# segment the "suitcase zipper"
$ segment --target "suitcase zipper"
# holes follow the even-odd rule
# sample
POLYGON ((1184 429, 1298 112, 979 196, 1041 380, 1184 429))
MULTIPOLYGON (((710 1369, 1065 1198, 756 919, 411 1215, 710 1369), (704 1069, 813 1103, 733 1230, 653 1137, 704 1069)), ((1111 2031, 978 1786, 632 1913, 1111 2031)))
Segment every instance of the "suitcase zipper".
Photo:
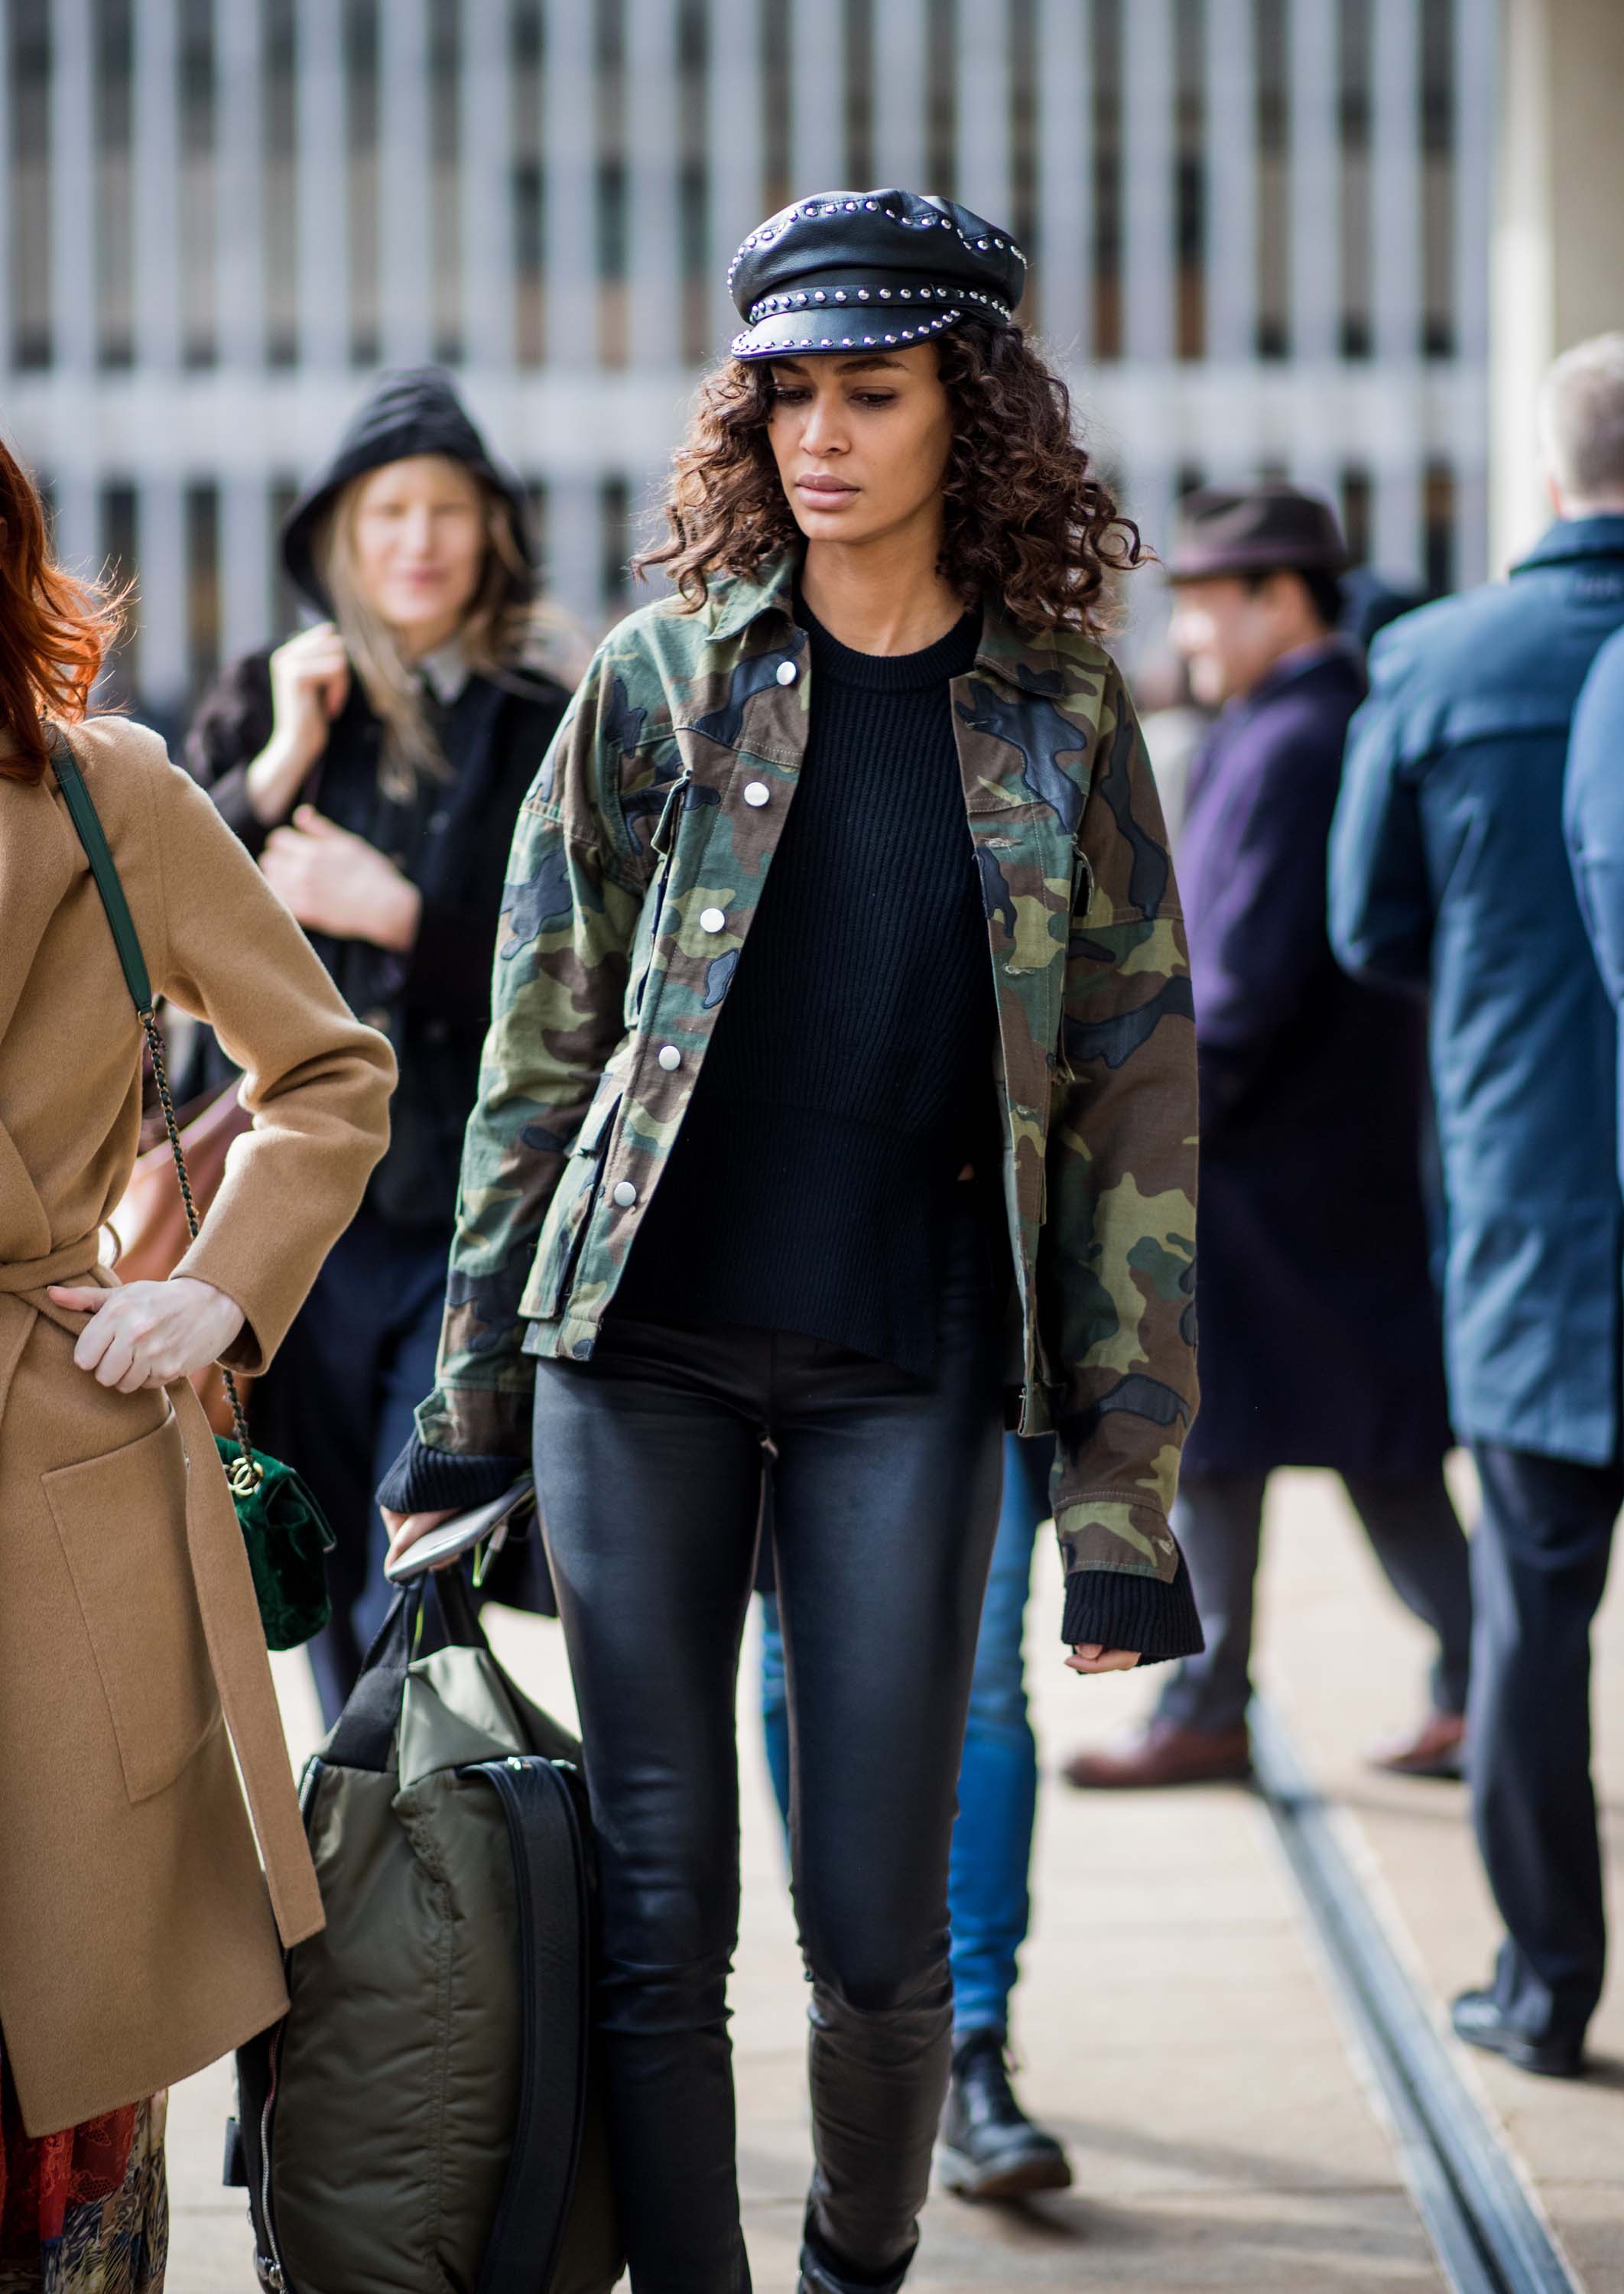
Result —
POLYGON ((269 2070, 267 2091, 261 2116, 261 2215, 271 2255, 256 2257, 264 2283, 276 2294, 288 2294, 288 2283, 280 2257, 273 2220, 272 2193, 272 2122, 278 2088, 281 2033, 280 2026, 268 2046, 269 2070))

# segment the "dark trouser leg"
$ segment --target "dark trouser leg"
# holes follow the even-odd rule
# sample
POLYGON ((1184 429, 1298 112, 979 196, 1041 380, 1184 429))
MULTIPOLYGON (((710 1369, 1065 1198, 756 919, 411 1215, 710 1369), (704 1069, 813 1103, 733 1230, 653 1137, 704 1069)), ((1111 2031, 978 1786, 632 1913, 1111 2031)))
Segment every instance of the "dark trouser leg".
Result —
POLYGON ((1049 1512, 1048 1484, 1053 1442, 1005 1438, 1003 1504, 978 1635, 959 1783, 960 1810, 953 1834, 949 1895, 955 2038, 978 2031, 1007 2032, 1009 2001, 1017 1976, 1017 1956, 1029 1924, 1028 1878, 1037 1790, 1037 1760, 1024 1683, 1023 1638, 1035 1529, 1049 1512))
MULTIPOLYGON (((390 1322, 378 1361, 377 1398, 372 1433, 371 1488, 374 1492, 413 1433, 416 1405, 433 1390, 444 1308, 448 1243, 442 1238, 418 1240, 402 1237, 395 1249, 390 1322)), ((380 1629, 396 1590, 383 1574, 388 1540, 376 1501, 370 1507, 366 1577, 350 1613, 352 1629, 362 1655, 380 1629)))
POLYGON ((1344 1475, 1347 1492, 1390 1583, 1409 1609, 1432 1629, 1440 1645, 1432 1676, 1432 1699, 1438 1711, 1458 1715, 1466 1711, 1470 1667, 1472 1604, 1468 1549, 1441 1466, 1433 1475, 1394 1480, 1344 1475))
POLYGON ((739 1641, 749 1598, 762 1471, 759 1423, 727 1395, 734 1355, 710 1336, 621 1322, 605 1332, 589 1365, 537 1363, 534 1452, 547 1545, 581 1715, 599 1855, 601 1941, 596 2015, 605 2077, 611 2158, 634 2294, 746 2294, 750 2282, 738 2214, 726 1986, 738 1923, 738 1811, 735 1701, 739 1641))
POLYGON ((1613 1524, 1624 1493, 1624 1473, 1617 1465, 1592 1468, 1487 1443, 1473 1444, 1482 1489, 1482 1512, 1471 1548, 1476 1620, 1468 1732, 1468 1770, 1479 1847, 1508 1937, 1500 1956, 1495 1989, 1498 2004, 1508 2019, 1535 2038, 1581 2034, 1601 1994, 1605 1944, 1602 1874, 1590 1772, 1589 1628, 1604 1587, 1613 1524))
POLYGON ((1251 1693, 1249 1670, 1262 1517, 1267 1476, 1260 1474, 1185 1476, 1176 1500, 1173 1524, 1184 1554, 1206 1642, 1203 1655, 1181 1661, 1172 1672, 1157 1703, 1157 1718, 1197 1729, 1216 1733, 1243 1725, 1251 1693))
POLYGON ((789 1682, 794 1779, 792 1851, 798 1919, 813 1989, 810 2068, 816 2165, 808 2207, 808 2249, 831 2285, 898 2286, 912 2256, 949 2067, 951 2034, 946 1883, 966 1705, 999 1498, 1002 1414, 993 1321, 977 1292, 958 1301, 930 1387, 853 1355, 794 1340, 775 1340, 775 1561, 789 1682))
MULTIPOLYGON (((366 1646, 386 1603, 381 1581, 382 1531, 373 1493, 378 1477, 379 1422, 389 1411, 391 1369, 405 1333, 417 1332, 419 1341, 409 1375, 423 1376, 422 1329, 430 1314, 423 1296, 443 1295, 446 1244, 443 1235, 420 1236, 390 1226, 364 1207, 335 1246, 270 1372, 250 1402, 250 1420, 256 1444, 304 1475, 326 1514, 337 1542, 327 1563, 332 1622, 308 1647, 325 1720, 335 1720, 356 1679, 366 1646)), ((432 1347, 419 1395, 432 1385, 432 1347)), ((406 1437, 399 1408, 393 1413, 400 1444, 406 1437)))

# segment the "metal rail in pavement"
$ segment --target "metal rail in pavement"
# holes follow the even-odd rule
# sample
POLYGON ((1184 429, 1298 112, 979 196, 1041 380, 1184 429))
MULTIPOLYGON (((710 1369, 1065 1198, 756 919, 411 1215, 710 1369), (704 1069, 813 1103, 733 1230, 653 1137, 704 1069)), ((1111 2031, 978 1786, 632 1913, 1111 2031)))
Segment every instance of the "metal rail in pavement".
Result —
POLYGON ((1322 1944, 1341 2000, 1396 2131, 1401 2167, 1454 2294, 1582 2294, 1504 2144, 1454 2065, 1426 2004, 1401 1963, 1338 1834, 1338 1821, 1301 1764, 1279 1716, 1259 1699, 1251 1712, 1256 1778, 1294 1875, 1322 1944))

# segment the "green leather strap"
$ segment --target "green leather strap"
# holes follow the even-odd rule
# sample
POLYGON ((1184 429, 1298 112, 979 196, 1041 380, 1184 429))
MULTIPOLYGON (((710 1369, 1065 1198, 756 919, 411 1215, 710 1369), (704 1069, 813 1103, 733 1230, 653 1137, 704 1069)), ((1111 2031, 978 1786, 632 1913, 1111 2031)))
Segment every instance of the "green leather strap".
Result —
POLYGON ((150 981, 136 931, 104 831, 70 746, 59 728, 53 728, 52 765, 76 831, 84 848, 107 915, 126 983, 138 1013, 145 1015, 153 1009, 150 981))

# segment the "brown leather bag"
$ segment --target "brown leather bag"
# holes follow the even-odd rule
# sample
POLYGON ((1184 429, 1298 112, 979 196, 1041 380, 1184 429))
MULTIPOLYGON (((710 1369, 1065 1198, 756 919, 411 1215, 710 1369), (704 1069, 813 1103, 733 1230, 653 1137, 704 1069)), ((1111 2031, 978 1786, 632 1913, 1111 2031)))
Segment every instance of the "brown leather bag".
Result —
MULTIPOLYGON (((166 1135, 159 1127, 155 1140, 139 1154, 129 1184, 110 1222, 119 1245, 116 1266, 121 1281, 165 1281, 175 1273, 191 1243, 183 1201, 175 1184, 175 1166, 166 1135)), ((204 1216, 219 1191, 231 1143, 251 1127, 251 1118, 241 1105, 235 1082, 212 1097, 195 1103, 186 1110, 180 1132, 199 1216, 204 1216)), ((232 1417, 220 1368, 215 1364, 197 1374, 192 1380, 215 1434, 228 1437, 233 1432, 232 1417)), ((249 1382, 239 1377, 239 1393, 246 1393, 249 1382)))

